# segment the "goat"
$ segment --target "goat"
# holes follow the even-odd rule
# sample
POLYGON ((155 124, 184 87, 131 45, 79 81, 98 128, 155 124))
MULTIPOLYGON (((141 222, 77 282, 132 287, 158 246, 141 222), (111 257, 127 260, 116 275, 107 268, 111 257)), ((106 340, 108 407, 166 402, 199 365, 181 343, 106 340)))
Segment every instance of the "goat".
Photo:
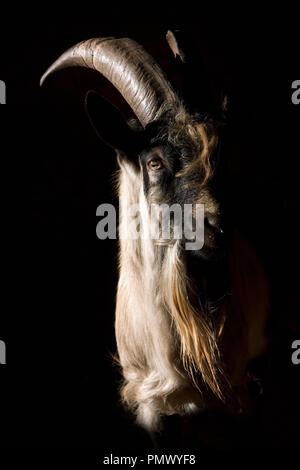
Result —
POLYGON ((249 361, 262 353, 266 344, 264 329, 269 308, 268 283, 261 264, 251 244, 235 229, 223 229, 222 201, 217 200, 211 188, 214 172, 212 161, 218 147, 218 126, 212 118, 204 117, 198 112, 191 112, 167 79, 163 71, 144 48, 131 39, 100 38, 81 42, 64 53, 43 75, 41 83, 59 70, 75 67, 91 69, 99 74, 100 95, 127 112, 129 108, 136 118, 118 122, 120 131, 115 132, 116 126, 112 130, 106 100, 98 101, 91 88, 85 92, 85 106, 92 123, 102 138, 116 150, 119 165, 118 192, 120 201, 119 248, 119 279, 117 293, 115 328, 119 362, 124 379, 121 391, 122 399, 135 414, 140 425, 151 432, 160 429, 165 415, 193 413, 216 402, 234 409, 242 409, 247 401, 246 394, 247 368, 249 361), (184 250, 184 239, 151 239, 150 207, 154 204, 193 204, 204 204, 205 231, 203 248, 193 251, 184 250), (140 208, 142 230, 148 237, 130 237, 130 207, 134 203, 140 208))

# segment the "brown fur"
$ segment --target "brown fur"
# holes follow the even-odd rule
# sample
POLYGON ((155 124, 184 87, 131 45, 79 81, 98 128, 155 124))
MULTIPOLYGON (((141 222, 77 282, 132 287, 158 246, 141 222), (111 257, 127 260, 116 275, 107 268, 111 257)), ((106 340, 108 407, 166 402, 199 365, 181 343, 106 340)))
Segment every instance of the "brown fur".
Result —
MULTIPOLYGON (((248 361, 262 352, 265 344, 264 327, 268 309, 268 288, 266 279, 259 261, 252 247, 236 232, 230 260, 230 292, 216 305, 213 313, 216 320, 214 327, 208 320, 207 313, 193 301, 197 296, 186 269, 185 254, 179 241, 159 247, 150 237, 149 201, 145 197, 141 172, 127 160, 122 160, 119 184, 121 215, 120 230, 120 273, 117 296, 116 319, 116 333, 119 357, 123 372, 124 380, 121 393, 124 401, 134 411, 140 424, 150 430, 159 429, 161 416, 175 413, 184 414, 200 409, 210 400, 209 396, 215 396, 220 402, 228 401, 232 395, 240 402, 239 391, 245 382, 248 361), (129 224, 128 207, 134 203, 138 204, 142 218, 141 225, 146 237, 133 240, 128 233, 129 224)), ((211 176, 210 155, 217 142, 216 131, 207 123, 198 124, 181 109, 173 125, 168 128, 168 140, 172 142, 188 140, 196 156, 176 177, 187 175, 196 167, 203 177, 198 200, 205 199, 207 211, 214 215, 218 210, 218 206, 203 186, 211 176)))

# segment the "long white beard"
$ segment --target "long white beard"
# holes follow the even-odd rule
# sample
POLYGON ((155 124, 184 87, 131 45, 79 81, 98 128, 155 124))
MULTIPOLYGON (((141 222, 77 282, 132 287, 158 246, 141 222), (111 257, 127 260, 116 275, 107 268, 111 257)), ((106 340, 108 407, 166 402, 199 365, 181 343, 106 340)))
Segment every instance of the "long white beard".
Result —
POLYGON ((195 373, 200 373, 203 382, 221 399, 222 395, 218 380, 219 356, 214 334, 201 312, 197 312, 190 303, 188 282, 183 253, 179 240, 168 246, 157 246, 150 236, 151 224, 147 202, 143 190, 141 177, 129 163, 123 163, 120 178, 120 210, 121 214, 119 231, 120 241, 120 273, 117 298, 116 319, 116 333, 119 357, 125 381, 122 391, 123 400, 137 413, 138 421, 145 427, 152 430, 159 427, 160 417, 165 414, 184 413, 195 410, 202 402, 195 373), (140 208, 143 237, 133 240, 127 230, 131 223, 128 219, 129 204, 139 204, 140 208))

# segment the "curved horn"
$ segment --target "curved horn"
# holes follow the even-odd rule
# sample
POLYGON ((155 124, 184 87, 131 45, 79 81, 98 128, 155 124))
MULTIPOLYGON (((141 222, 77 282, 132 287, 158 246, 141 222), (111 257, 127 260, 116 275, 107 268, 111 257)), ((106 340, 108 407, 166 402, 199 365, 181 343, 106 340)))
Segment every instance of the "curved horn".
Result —
POLYGON ((80 42, 61 55, 50 67, 41 78, 41 86, 50 75, 59 70, 71 67, 83 67, 93 69, 99 72, 113 84, 127 102, 143 126, 158 118, 165 111, 173 107, 177 101, 176 95, 161 69, 146 50, 133 40, 126 38, 119 39, 111 38, 97 38, 80 42))

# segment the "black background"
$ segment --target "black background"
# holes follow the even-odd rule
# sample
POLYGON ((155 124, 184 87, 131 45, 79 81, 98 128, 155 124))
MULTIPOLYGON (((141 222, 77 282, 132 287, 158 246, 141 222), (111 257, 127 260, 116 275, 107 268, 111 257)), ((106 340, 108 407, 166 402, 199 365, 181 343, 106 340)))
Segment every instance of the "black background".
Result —
MULTIPOLYGON (((213 439, 208 448, 295 448, 299 443, 299 388, 297 382, 298 369, 291 361, 291 343, 299 337, 299 311, 296 306, 299 279, 297 253, 299 210, 297 205, 299 142, 299 108, 291 103, 291 83, 299 77, 299 63, 296 42, 296 29, 291 20, 260 17, 260 12, 239 11, 239 17, 224 18, 221 13, 194 21, 193 14, 184 24, 171 20, 146 24, 140 21, 121 23, 122 10, 114 12, 119 22, 96 15, 62 22, 50 19, 45 11, 23 18, 20 11, 2 31, 0 79, 7 83, 7 105, 1 106, 2 208, 4 241, 2 245, 2 304, 0 320, 0 337, 7 345, 7 365, 0 368, 1 448, 93 449, 90 454, 100 455, 125 450, 131 455, 151 449, 151 442, 123 411, 118 402, 119 371, 112 363, 111 354, 115 352, 113 324, 117 268, 117 242, 113 240, 100 241, 96 237, 96 207, 103 202, 117 204, 112 182, 117 167, 113 152, 105 147, 91 129, 78 99, 54 82, 41 91, 38 81, 46 68, 67 48, 83 39, 105 36, 130 37, 142 43, 170 72, 175 82, 181 83, 180 72, 166 48, 164 36, 168 29, 179 30, 194 66, 188 89, 190 96, 206 97, 209 92, 216 107, 225 92, 229 95, 229 123, 224 133, 223 151, 230 170, 228 192, 237 224, 254 243, 271 282, 272 312, 268 327, 270 343, 263 365, 265 391, 253 420, 225 427, 224 434, 231 434, 223 445, 213 439)), ((182 451, 188 447, 186 441, 182 438, 182 451)), ((166 438, 172 447, 172 437, 166 438)), ((199 448, 206 447, 199 440, 199 448)))

